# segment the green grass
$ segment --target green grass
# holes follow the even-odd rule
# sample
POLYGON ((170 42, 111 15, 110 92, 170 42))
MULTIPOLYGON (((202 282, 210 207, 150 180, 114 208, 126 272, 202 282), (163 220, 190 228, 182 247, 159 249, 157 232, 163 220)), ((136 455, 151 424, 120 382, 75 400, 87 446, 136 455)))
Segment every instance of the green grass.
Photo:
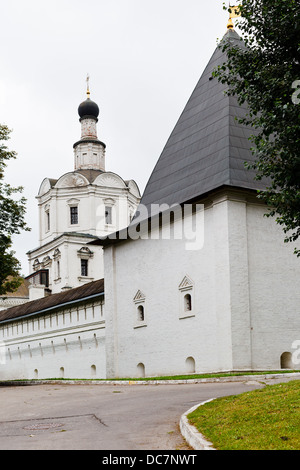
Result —
MULTIPOLYGON (((110 380, 131 381, 143 381, 166 380, 179 380, 202 379, 213 378, 230 377, 260 375, 265 375, 289 373, 299 373, 299 370, 278 370, 276 371, 263 371, 257 372, 253 371, 243 372, 223 372, 217 373, 195 374, 186 375, 166 376, 155 377, 135 378, 120 378, 112 379, 110 380)), ((105 379, 99 379, 102 380, 107 380, 105 379)))
POLYGON ((300 381, 295 380, 291 382, 268 386, 262 389, 234 396, 220 398, 201 406, 188 416, 189 422, 194 425, 205 438, 212 443, 214 448, 218 450, 300 450, 300 381))
MULTIPOLYGON (((140 378, 125 378, 103 379, 83 379, 61 378, 34 379, 37 381, 40 380, 45 380, 66 381, 70 380, 79 381, 132 381, 143 381, 176 380, 204 379, 214 378, 229 377, 247 376, 256 375, 269 375, 276 374, 295 373, 299 373, 300 370, 275 370, 273 371, 263 371, 255 372, 257 371, 227 372, 214 373, 198 374, 182 375, 170 376, 150 377, 140 378)), ((23 381, 21 382, 32 381, 26 379, 21 379, 17 380, 12 380, 9 382, 14 382, 23 381)))

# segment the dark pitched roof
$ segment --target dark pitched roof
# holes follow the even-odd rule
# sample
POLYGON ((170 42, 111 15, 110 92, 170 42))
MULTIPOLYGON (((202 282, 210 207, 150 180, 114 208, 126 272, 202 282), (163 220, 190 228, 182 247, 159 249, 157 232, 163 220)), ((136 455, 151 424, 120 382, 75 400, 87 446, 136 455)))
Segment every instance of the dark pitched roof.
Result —
POLYGON ((60 293, 47 296, 40 299, 28 302, 18 306, 12 307, 6 310, 0 311, 0 322, 15 320, 21 317, 28 317, 33 315, 46 313, 52 310, 60 308, 67 304, 79 302, 91 297, 104 294, 104 278, 84 285, 77 288, 70 289, 60 293))
MULTIPOLYGON (((265 188, 265 182, 254 181, 254 172, 245 169, 244 161, 253 161, 249 137, 253 134, 252 130, 238 123, 235 118, 243 116, 247 108, 239 105, 236 98, 225 95, 225 86, 212 76, 213 69, 226 62, 226 54, 217 47, 178 121, 150 177, 140 203, 147 206, 149 210, 151 204, 180 204, 187 202, 225 185, 256 190, 265 188)), ((228 39, 233 43, 238 44, 243 47, 239 36, 235 31, 229 30, 222 40, 228 39)))

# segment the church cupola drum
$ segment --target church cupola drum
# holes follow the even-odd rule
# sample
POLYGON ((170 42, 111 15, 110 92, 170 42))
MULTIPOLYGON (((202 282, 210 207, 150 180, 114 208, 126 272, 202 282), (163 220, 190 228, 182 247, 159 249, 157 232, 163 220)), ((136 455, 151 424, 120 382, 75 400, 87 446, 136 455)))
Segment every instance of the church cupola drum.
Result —
POLYGON ((89 76, 87 79, 88 86, 87 87, 87 99, 81 103, 78 108, 79 120, 81 124, 81 140, 75 143, 73 147, 74 149, 74 169, 77 170, 85 170, 84 169, 105 171, 105 151, 106 147, 104 143, 98 140, 97 133, 97 125, 99 113, 99 108, 97 104, 90 99, 89 80, 89 76))

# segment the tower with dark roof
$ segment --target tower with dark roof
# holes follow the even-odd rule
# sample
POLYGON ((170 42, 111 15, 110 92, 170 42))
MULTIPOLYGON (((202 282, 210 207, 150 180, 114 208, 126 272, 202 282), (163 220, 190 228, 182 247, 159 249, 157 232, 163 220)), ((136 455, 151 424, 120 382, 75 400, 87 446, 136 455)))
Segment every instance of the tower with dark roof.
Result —
POLYGON ((90 99, 90 92, 88 88, 86 100, 79 105, 78 112, 80 118, 81 128, 81 139, 74 144, 74 169, 76 170, 87 169, 105 171, 105 151, 106 147, 104 143, 98 140, 97 133, 97 125, 99 113, 99 108, 97 104, 90 99))
MULTIPOLYGON (((264 189, 268 182, 255 180, 255 172, 247 170, 245 163, 253 161, 250 137, 253 131, 238 121, 247 111, 246 106, 239 106, 236 98, 227 94, 225 86, 213 76, 214 68, 225 63, 227 59, 221 48, 217 47, 182 112, 148 180, 137 214, 130 227, 113 237, 91 241, 90 247, 102 245, 104 250, 106 333, 107 377, 160 376, 237 370, 278 369, 286 364, 285 357, 292 357, 294 340, 300 335, 299 306, 299 264, 292 247, 285 244, 282 229, 270 218, 264 216, 268 209, 257 196, 257 190, 264 189)), ((223 40, 243 47, 239 37, 230 24, 223 40)))
MULTIPOLYGON (((213 75, 214 70, 226 62, 226 53, 222 52, 221 48, 217 47, 188 101, 155 166, 146 186, 141 202, 149 209, 152 204, 178 204, 187 203, 214 190, 222 187, 241 188, 252 190, 266 189, 266 181, 255 181, 255 172, 247 170, 244 162, 252 162, 254 158, 252 154, 250 137, 254 131, 239 122, 238 118, 243 117, 247 111, 246 105, 240 107, 236 97, 225 94, 225 87, 213 75)), ((233 46, 244 47, 239 36, 234 29, 229 28, 222 41, 229 41, 233 46)))

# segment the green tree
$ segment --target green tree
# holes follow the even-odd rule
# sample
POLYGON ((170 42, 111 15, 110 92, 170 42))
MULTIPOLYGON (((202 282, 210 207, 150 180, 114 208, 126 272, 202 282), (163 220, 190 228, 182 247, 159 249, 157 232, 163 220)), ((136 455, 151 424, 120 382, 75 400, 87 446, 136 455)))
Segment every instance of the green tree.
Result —
MULTIPOLYGON (((300 237, 300 108, 297 91, 295 91, 300 79, 300 5, 299 0, 242 0, 240 4, 241 17, 235 20, 240 31, 241 43, 237 45, 225 39, 219 46, 227 53, 228 61, 215 71, 217 78, 227 86, 228 93, 236 96, 240 104, 247 103, 250 112, 241 121, 253 128, 253 152, 255 156, 255 163, 247 166, 255 169, 258 181, 266 176, 270 182, 266 190, 259 192, 258 196, 270 207, 266 215, 274 217, 284 230, 286 242, 294 242, 300 237)), ((223 6, 231 13, 233 9, 223 6)), ((300 250, 294 250, 300 257, 300 250)))
POLYGON ((25 221, 25 214, 26 210, 25 206, 26 200, 23 196, 18 201, 14 195, 22 193, 23 187, 13 187, 4 181, 4 171, 9 160, 17 158, 15 151, 9 151, 5 143, 8 139, 11 131, 4 125, 0 125, 0 295, 14 291, 18 288, 22 281, 20 274, 20 262, 16 259, 14 251, 11 250, 12 244, 12 236, 20 233, 21 230, 30 230, 25 221))

